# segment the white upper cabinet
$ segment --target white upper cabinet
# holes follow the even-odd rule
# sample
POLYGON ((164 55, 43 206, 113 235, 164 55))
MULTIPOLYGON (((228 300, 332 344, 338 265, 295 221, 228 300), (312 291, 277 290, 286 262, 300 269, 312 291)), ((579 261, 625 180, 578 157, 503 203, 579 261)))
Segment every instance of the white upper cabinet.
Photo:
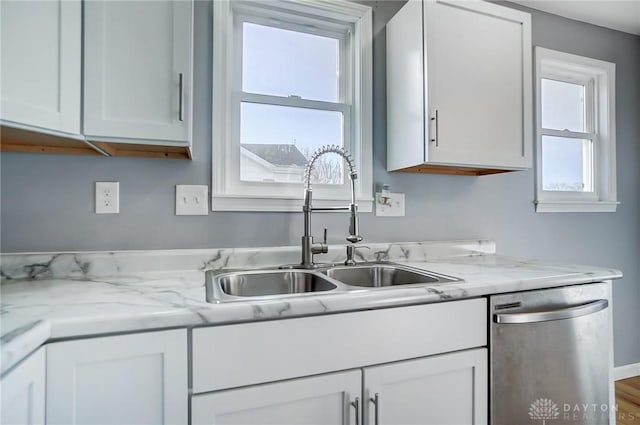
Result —
POLYGON ((84 133, 89 140, 165 145, 184 145, 190 143, 191 123, 192 49, 192 11, 193 5, 191 1, 114 1, 97 0, 84 3, 84 133))
POLYGON ((1 116, 2 124, 7 125, 74 134, 80 134, 81 77, 81 35, 82 21, 81 4, 80 0, 34 1, 4 1, 0 2, 1 38, 0 60, 1 80, 1 116))
POLYGON ((506 170, 531 168, 532 135, 531 130, 531 29, 530 14, 482 1, 454 1, 444 0, 428 1, 410 0, 387 25, 388 170, 466 174, 484 174, 506 170))

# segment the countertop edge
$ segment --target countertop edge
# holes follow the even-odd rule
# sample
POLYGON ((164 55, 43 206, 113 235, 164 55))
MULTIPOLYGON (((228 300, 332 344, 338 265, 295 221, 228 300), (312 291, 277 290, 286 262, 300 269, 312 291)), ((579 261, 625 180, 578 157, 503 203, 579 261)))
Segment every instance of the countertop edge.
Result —
POLYGON ((134 317, 130 315, 113 318, 107 322, 97 317, 90 317, 83 321, 56 319, 42 319, 33 321, 11 331, 1 337, 2 347, 0 361, 0 375, 4 375, 35 351, 40 347, 50 342, 74 338, 84 338, 117 334, 144 332, 176 328, 190 328, 262 321, 287 318, 295 318, 328 314, 335 314, 367 310, 452 301, 487 296, 502 293, 515 292, 582 284, 618 279, 622 277, 622 272, 614 269, 600 269, 599 272, 573 273, 565 276, 506 281, 493 284, 488 283, 465 288, 465 282, 442 285, 423 285, 413 288, 391 289, 385 288, 380 290, 307 297, 301 304, 307 307, 306 312, 296 313, 293 309, 285 315, 278 305, 298 302, 290 299, 222 304, 218 304, 216 308, 232 310, 236 307, 251 304, 251 308, 262 313, 249 318, 231 314, 228 318, 204 317, 202 309, 185 307, 165 314, 161 324, 154 320, 147 320, 147 314, 141 313, 134 317), (309 306, 314 301, 323 306, 322 300, 330 296, 335 301, 342 296, 343 305, 338 303, 330 309, 313 311, 309 306), (87 324, 92 328, 92 332, 86 332, 87 324))
POLYGON ((49 341, 51 334, 51 323, 47 320, 36 320, 16 329, 2 337, 2 347, 0 361, 0 378, 8 372, 38 349, 49 341))

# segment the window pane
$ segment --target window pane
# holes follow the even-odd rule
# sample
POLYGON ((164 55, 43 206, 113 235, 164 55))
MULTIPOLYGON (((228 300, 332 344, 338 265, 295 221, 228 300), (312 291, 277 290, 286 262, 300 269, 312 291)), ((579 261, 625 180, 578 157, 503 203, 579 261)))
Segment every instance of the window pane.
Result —
MULTIPOLYGON (((278 182, 302 182, 304 170, 307 162, 316 149, 325 144, 343 145, 343 118, 340 112, 319 110, 242 102, 241 107, 241 155, 240 176, 243 181, 278 182)), ((326 154, 314 163, 313 183, 343 184, 342 159, 334 154, 326 154)))
POLYGON ((586 112, 585 105, 585 86, 576 84, 546 79, 542 79, 541 91, 542 109, 542 128, 576 131, 581 132, 586 132, 585 119, 586 112))
POLYGON ((593 192, 593 175, 592 144, 591 140, 546 136, 542 136, 542 176, 543 190, 552 191, 564 191, 593 192))
POLYGON ((339 54, 339 43, 337 39, 244 22, 243 27, 242 90, 246 92, 287 97, 293 95, 307 99, 334 102, 338 102, 339 54))

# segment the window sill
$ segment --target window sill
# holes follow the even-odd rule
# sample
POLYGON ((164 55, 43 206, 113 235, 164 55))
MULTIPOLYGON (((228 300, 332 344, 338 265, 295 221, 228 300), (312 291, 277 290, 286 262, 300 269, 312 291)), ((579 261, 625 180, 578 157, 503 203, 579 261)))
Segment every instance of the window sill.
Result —
POLYGON ((620 202, 610 201, 535 201, 536 208, 536 212, 616 212, 617 207, 620 202))
MULTIPOLYGON (((228 195, 214 195, 212 198, 212 211, 232 211, 255 212, 301 212, 304 200, 301 198, 266 198, 228 195)), ((319 207, 348 206, 350 201, 345 199, 339 200, 313 199, 313 207, 319 207)), ((373 198, 357 198, 358 212, 373 212, 373 198)))

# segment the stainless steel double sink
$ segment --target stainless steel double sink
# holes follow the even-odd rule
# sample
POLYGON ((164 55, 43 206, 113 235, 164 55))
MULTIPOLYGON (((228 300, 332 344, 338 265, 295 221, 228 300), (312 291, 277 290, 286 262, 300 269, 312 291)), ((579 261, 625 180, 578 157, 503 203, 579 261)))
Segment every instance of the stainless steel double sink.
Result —
POLYGON ((394 263, 361 263, 352 266, 336 265, 325 266, 314 269, 213 270, 206 271, 206 291, 207 301, 211 303, 291 297, 322 293, 342 292, 374 288, 414 285, 442 284, 460 281, 459 279, 394 263))

